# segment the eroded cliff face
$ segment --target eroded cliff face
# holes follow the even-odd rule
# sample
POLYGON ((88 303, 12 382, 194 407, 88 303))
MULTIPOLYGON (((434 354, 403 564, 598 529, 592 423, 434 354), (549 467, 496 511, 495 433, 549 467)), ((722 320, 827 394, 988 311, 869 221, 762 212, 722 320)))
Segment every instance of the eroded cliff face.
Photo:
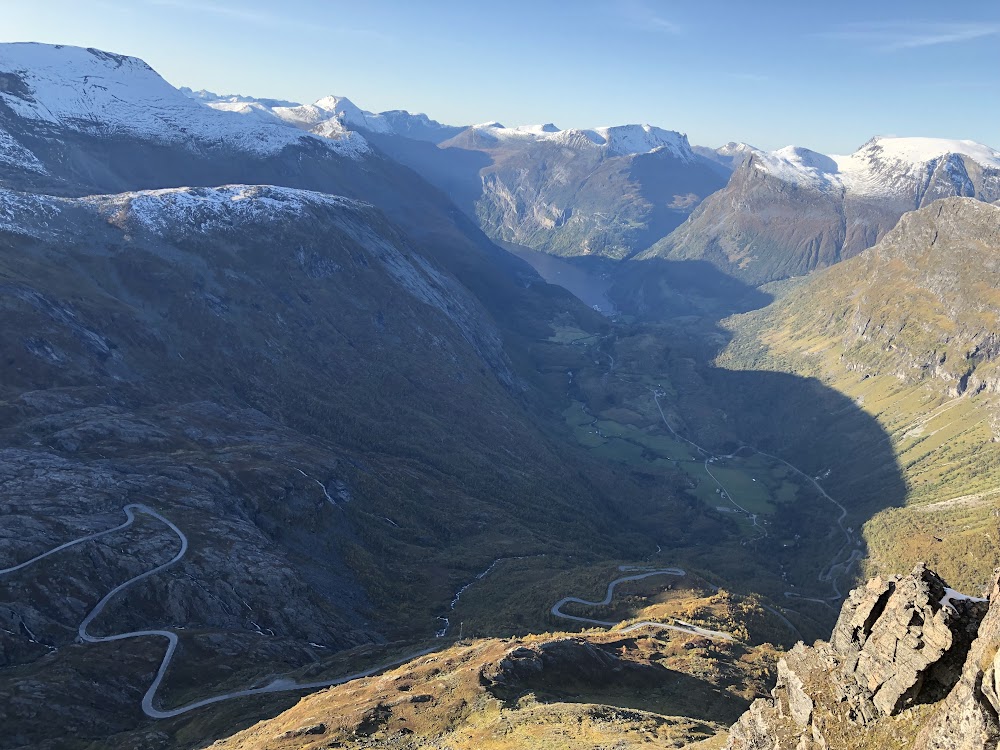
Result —
POLYGON ((777 683, 770 698, 758 699, 731 729, 727 750, 829 750, 862 748, 936 750, 964 750, 996 748, 1000 742, 997 655, 1000 637, 1000 590, 995 583, 989 602, 955 593, 937 575, 920 564, 907 577, 877 578, 850 593, 829 642, 818 642, 810 647, 800 643, 779 662, 777 683))

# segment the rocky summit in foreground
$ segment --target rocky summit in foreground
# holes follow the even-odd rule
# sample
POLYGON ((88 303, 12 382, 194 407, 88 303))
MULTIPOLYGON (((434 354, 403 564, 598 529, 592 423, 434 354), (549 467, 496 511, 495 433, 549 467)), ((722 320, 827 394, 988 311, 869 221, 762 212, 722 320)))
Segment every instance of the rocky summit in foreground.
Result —
POLYGON ((876 578, 853 592, 844 606, 829 642, 818 642, 810 648, 800 643, 778 663, 778 680, 770 698, 757 699, 731 730, 727 750, 804 750, 862 748, 937 750, 996 748, 1000 742, 999 701, 997 686, 998 648, 1000 644, 1000 579, 996 579, 989 600, 959 595, 921 563, 907 577, 876 578))

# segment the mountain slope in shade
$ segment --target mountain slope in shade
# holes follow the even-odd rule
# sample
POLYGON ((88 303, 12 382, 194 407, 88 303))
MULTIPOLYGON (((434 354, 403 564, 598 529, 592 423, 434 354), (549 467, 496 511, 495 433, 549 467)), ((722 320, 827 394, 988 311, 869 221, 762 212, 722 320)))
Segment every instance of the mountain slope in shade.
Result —
MULTIPOLYGON (((181 643, 157 701, 166 708, 266 681, 345 651, 366 665, 437 633, 454 593, 499 557, 543 554, 621 557, 634 548, 645 509, 670 516, 655 537, 664 540, 699 511, 660 493, 654 498, 628 471, 588 462, 580 450, 561 441, 563 380, 553 387, 536 362, 534 345, 553 336, 553 321, 597 335, 607 330, 605 320, 492 244, 439 190, 374 149, 345 148, 358 134, 336 142, 259 115, 261 102, 228 102, 248 113, 216 111, 172 88, 140 61, 91 50, 37 45, 0 46, 0 145, 0 344, 5 352, 0 391, 1 560, 4 567, 121 522, 122 508, 137 501, 154 507, 189 536, 184 558, 111 601, 93 628, 104 635, 151 628, 176 630, 181 643)), ((5 578, 0 633, 0 745, 7 747, 82 747, 139 726, 139 702, 163 654, 162 639, 136 637, 105 647, 77 642, 77 626, 106 593, 177 554, 177 537, 146 515, 108 544, 81 544, 5 578)), ((149 746, 173 743, 158 726, 149 746)), ((205 729, 195 713, 188 738, 205 729)))
POLYGON ((456 126, 443 124, 421 113, 412 114, 404 110, 390 110, 379 113, 381 117, 388 123, 395 135, 419 141, 424 141, 437 144, 447 140, 465 129, 464 126, 456 126))
POLYGON ((34 44, 0 45, 0 185, 16 191, 76 196, 183 187, 210 187, 227 184, 267 184, 346 196, 374 204, 397 222, 419 249, 439 262, 484 300, 491 313, 511 325, 532 327, 530 311, 561 293, 545 286, 528 266, 492 244, 447 198, 413 171, 372 150, 360 134, 345 129, 329 138, 308 133, 279 119, 272 121, 259 101, 227 102, 222 109, 247 109, 247 113, 215 110, 171 87, 141 60, 88 49, 34 44))
POLYGON ((875 138, 852 155, 828 156, 794 146, 771 153, 751 150, 726 187, 699 206, 688 221, 638 258, 705 259, 740 279, 755 284, 803 274, 853 256, 874 244, 891 229, 903 214, 947 196, 965 196, 988 202, 1000 199, 1000 153, 988 147, 968 141, 921 138, 875 138))
MULTIPOLYGON (((906 505, 878 513, 865 524, 869 573, 888 573, 925 559, 948 577, 955 587, 981 586, 1000 561, 995 536, 1000 457, 1000 206, 967 198, 947 198, 905 215, 877 245, 838 265, 776 287, 780 297, 767 307, 727 320, 733 339, 716 363, 723 368, 743 370, 775 370, 817 379, 838 391, 880 421, 906 483, 906 505)), ((843 491, 862 495, 879 479, 878 469, 849 480, 843 491)))
MULTIPOLYGON (((626 475, 607 478, 551 438, 542 395, 515 362, 524 357, 509 319, 498 326, 482 299, 370 205, 326 194, 268 186, 235 185, 68 198, 0 190, 0 340, 5 356, 0 396, 4 534, 0 540, 0 560, 22 561, 75 537, 119 524, 122 507, 137 500, 154 506, 188 535, 192 546, 182 562, 111 605, 96 625, 108 634, 157 626, 177 630, 182 644, 164 685, 161 705, 169 707, 307 667, 341 650, 363 647, 367 666, 380 661, 387 641, 431 639, 454 592, 499 557, 550 553, 625 555, 612 529, 629 527, 648 496, 626 475)), ((3 747, 58 747, 70 726, 80 745, 137 727, 139 702, 163 649, 156 639, 127 641, 115 650, 74 643, 79 620, 108 590, 176 553, 176 539, 147 518, 109 545, 86 546, 4 579, 4 625, 0 633, 0 718, 3 747)), ((585 325, 602 321, 564 294, 549 313, 585 325)), ((546 289, 540 284, 524 300, 540 338, 551 331, 530 299, 546 289)), ((503 293, 505 270, 499 266, 490 277, 503 293)), ((671 525, 690 512, 680 503, 671 525)))

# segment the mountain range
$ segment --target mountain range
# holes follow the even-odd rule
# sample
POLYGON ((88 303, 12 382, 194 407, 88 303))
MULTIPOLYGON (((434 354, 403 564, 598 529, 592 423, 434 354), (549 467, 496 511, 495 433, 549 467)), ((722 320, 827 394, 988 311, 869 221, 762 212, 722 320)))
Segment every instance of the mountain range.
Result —
POLYGON ((443 190, 494 239, 561 255, 591 255, 621 259, 648 245, 681 223, 699 201, 725 184, 726 169, 694 153, 685 135, 647 125, 630 125, 582 130, 561 130, 552 124, 507 128, 496 122, 466 127, 445 126, 424 116, 397 111, 376 114, 361 110, 346 98, 329 96, 309 105, 269 107, 259 101, 239 97, 201 98, 211 107, 258 117, 268 114, 316 134, 339 138, 346 132, 356 132, 398 161, 411 167, 443 190))
MULTIPOLYGON (((563 256, 594 256, 616 260, 706 260, 727 273, 754 285, 801 275, 851 257, 876 243, 906 213, 945 196, 966 196, 989 202, 1000 199, 1000 151, 971 141, 910 137, 875 137, 849 156, 827 155, 793 145, 770 153, 735 141, 716 149, 690 145, 685 135, 644 124, 565 131, 551 124, 508 128, 495 122, 465 127, 444 126, 428 118, 399 111, 376 114, 363 111, 343 97, 327 97, 309 105, 288 108, 245 97, 202 97, 213 108, 270 113, 291 124, 339 139, 346 132, 358 132, 447 192, 493 239, 563 256)), ((626 287, 617 303, 634 309, 626 287)), ((624 277, 649 273, 622 265, 624 277)))
POLYGON ((991 202, 1000 199, 1000 152, 973 142, 923 138, 874 138, 850 156, 828 156, 793 146, 773 152, 743 149, 743 159, 725 188, 707 199, 685 224, 636 258, 705 259, 737 278, 756 284, 801 275, 854 256, 874 244, 895 226, 902 215, 944 197, 961 196, 991 202))

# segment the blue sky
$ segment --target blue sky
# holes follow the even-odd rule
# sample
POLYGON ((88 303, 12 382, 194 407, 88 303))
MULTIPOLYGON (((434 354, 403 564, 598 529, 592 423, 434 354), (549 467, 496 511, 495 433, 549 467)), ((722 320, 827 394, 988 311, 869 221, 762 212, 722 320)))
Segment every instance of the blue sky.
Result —
POLYGON ((410 109, 453 124, 498 120, 508 125, 554 121, 561 128, 644 122, 687 132, 693 143, 714 145, 737 139, 770 149, 794 143, 829 153, 852 151, 874 134, 971 138, 1000 148, 1000 3, 988 0, 961 3, 920 0, 681 2, 677 0, 509 0, 489 2, 438 0, 243 0, 0 0, 0 41, 38 41, 92 46, 142 57, 175 85, 309 102, 331 93, 347 96, 367 110, 410 109))

